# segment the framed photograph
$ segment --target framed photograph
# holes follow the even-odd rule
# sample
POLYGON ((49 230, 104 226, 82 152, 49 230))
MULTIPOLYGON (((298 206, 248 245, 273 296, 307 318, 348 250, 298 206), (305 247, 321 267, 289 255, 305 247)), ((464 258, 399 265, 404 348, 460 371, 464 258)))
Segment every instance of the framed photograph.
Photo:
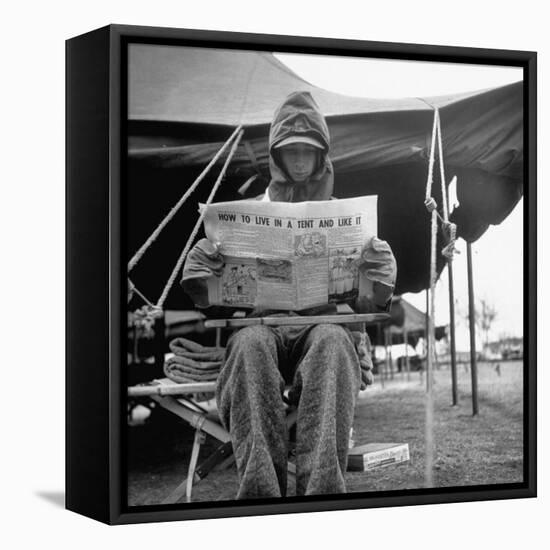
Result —
POLYGON ((110 524, 534 497, 536 487, 536 53, 528 52, 111 25, 67 41, 67 221, 66 508, 110 524))

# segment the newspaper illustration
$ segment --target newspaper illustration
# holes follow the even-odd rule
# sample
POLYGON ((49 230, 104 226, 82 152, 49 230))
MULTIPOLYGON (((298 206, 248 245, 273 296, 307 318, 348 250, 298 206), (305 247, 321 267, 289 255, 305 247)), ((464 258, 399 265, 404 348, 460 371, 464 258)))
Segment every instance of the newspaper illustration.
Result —
POLYGON ((202 211, 205 207, 204 227, 208 239, 218 244, 225 260, 223 275, 208 280, 209 304, 249 308, 259 307, 280 310, 300 310, 333 302, 351 301, 359 295, 369 295, 372 290, 365 278, 359 276, 358 260, 363 246, 377 233, 377 195, 348 199, 294 203, 268 202, 249 200, 200 205, 202 211))

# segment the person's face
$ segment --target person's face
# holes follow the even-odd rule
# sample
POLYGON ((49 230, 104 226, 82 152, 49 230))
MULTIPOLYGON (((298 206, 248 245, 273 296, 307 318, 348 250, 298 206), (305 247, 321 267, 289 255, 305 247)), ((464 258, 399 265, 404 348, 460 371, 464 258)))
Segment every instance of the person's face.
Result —
POLYGON ((287 173, 294 182, 299 183, 305 182, 313 173, 317 167, 319 150, 315 147, 311 145, 303 143, 294 143, 280 148, 280 158, 283 166, 287 173))

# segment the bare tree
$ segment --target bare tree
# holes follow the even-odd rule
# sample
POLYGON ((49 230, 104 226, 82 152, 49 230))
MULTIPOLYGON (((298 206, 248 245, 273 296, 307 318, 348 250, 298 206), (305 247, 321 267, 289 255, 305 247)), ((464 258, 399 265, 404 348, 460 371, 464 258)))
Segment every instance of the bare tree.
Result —
MULTIPOLYGON (((481 298, 475 305, 474 311, 476 332, 477 332, 481 335, 484 349, 488 347, 489 343, 489 336, 491 328, 497 316, 496 308, 485 298, 481 298)), ((469 315, 468 311, 464 311, 461 316, 468 324, 469 320, 469 315)))
POLYGON ((490 303, 486 299, 482 298, 476 306, 476 324, 483 335, 484 348, 487 348, 489 344, 489 333, 492 325, 497 316, 496 308, 490 303))

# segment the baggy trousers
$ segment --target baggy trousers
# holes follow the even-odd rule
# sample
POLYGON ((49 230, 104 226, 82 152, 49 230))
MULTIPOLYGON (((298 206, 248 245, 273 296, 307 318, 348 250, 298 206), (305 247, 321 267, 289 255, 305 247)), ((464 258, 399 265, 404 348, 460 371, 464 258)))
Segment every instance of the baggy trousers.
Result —
POLYGON ((289 399, 297 405, 296 449, 296 495, 344 493, 346 489, 344 475, 346 470, 349 435, 353 420, 355 403, 360 383, 360 368, 358 356, 350 332, 340 325, 322 324, 303 327, 281 327, 251 326, 238 330, 229 338, 224 365, 219 376, 216 395, 221 421, 230 432, 239 478, 238 499, 286 496, 287 481, 288 439, 283 391, 286 383, 291 385, 289 399))

